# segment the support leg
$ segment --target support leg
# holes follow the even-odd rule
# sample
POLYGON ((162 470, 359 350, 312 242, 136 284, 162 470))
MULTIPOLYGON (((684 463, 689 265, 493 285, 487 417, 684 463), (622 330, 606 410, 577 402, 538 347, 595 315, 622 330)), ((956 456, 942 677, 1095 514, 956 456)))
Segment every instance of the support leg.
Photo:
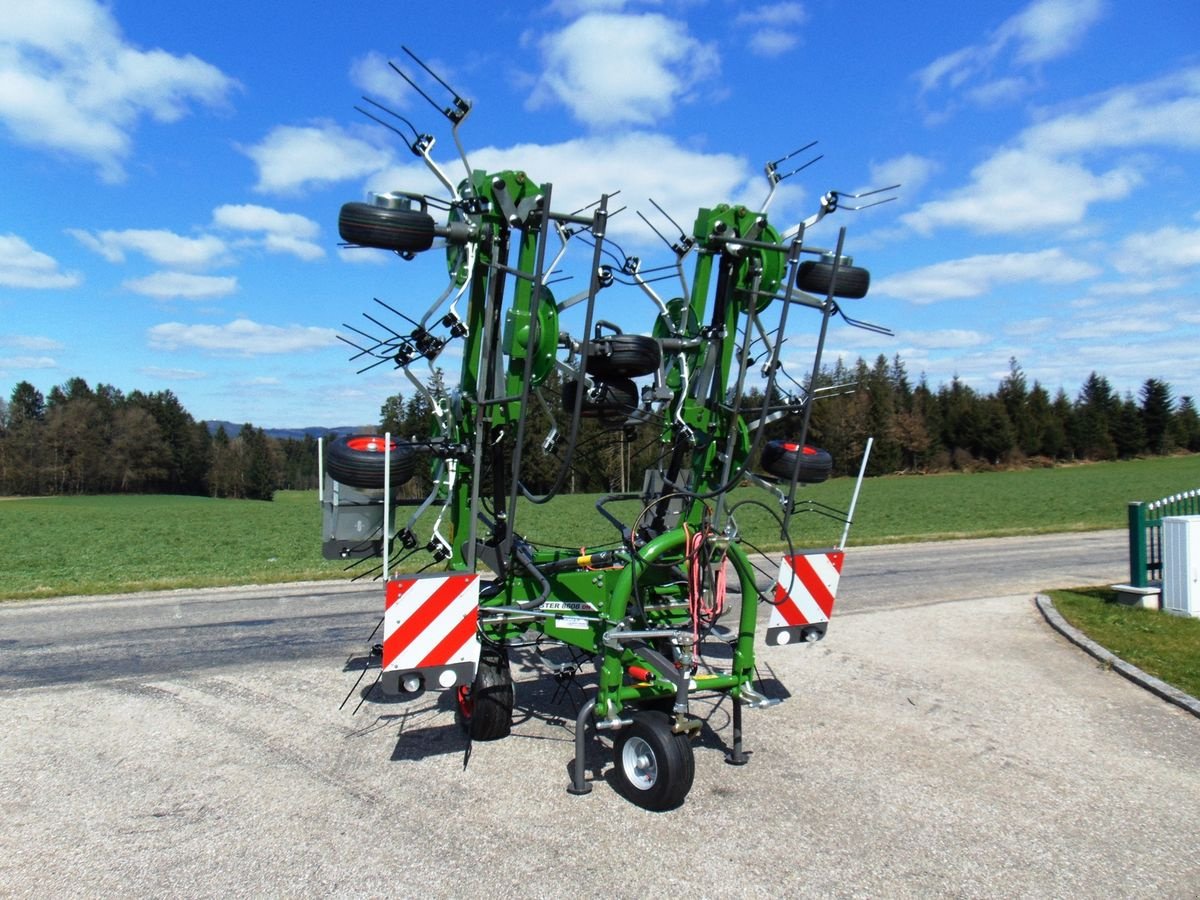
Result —
POLYGON ((576 718, 575 747, 575 757, 572 767, 572 783, 568 790, 571 795, 584 795, 591 792, 592 787, 585 779, 586 735, 588 725, 593 713, 596 701, 594 697, 585 702, 576 718))
POLYGON ((732 714, 732 747, 726 758, 726 762, 731 765, 740 766, 745 765, 750 759, 743 749, 742 732, 742 704, 740 698, 729 696, 733 705, 732 714))

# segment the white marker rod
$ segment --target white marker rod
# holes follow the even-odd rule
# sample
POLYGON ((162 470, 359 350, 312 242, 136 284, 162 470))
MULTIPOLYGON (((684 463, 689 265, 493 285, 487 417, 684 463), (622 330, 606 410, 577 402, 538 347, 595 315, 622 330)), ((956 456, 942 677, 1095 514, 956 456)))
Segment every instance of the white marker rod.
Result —
POLYGON ((390 541, 389 537, 390 521, 390 475, 391 435, 388 431, 385 436, 384 459, 385 463, 384 478, 383 542, 382 552, 383 566, 382 574, 385 584, 389 577, 389 553, 390 541))
POLYGON ((847 515, 847 519, 841 540, 837 549, 844 550, 847 541, 862 483, 873 444, 873 437, 868 437, 855 487, 847 515))

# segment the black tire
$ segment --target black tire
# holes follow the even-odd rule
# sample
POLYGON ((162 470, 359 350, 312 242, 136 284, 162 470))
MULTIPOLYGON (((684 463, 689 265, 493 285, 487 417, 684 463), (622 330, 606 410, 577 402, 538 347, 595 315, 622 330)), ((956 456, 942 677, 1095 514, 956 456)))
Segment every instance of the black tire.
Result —
POLYGON ((799 466, 797 482, 813 484, 822 482, 828 479, 832 470, 832 457, 827 451, 806 445, 802 449, 799 444, 782 440, 773 440, 766 443, 761 454, 761 465, 764 471, 780 479, 790 480, 795 472, 798 460, 799 466))
POLYGON ((652 374, 658 370, 662 360, 661 346, 654 337, 632 334, 618 334, 595 339, 590 344, 587 366, 587 373, 601 379, 623 379, 652 374))
POLYGON ((391 250, 403 253, 415 253, 429 249, 434 239, 434 219, 427 213, 416 210, 387 208, 359 202, 345 203, 340 210, 338 224, 340 237, 348 243, 362 246, 391 250))
POLYGON ((511 733, 512 717, 515 700, 512 677, 507 656, 500 651, 486 649, 482 652, 473 685, 459 688, 456 696, 459 720, 472 741, 490 741, 506 737, 511 733))
MULTIPOLYGON (((798 266, 797 277, 797 287, 805 292, 828 297, 834 277, 833 264, 828 262, 804 261, 798 266)), ((850 299, 861 299, 868 293, 870 282, 870 272, 866 269, 850 265, 840 265, 837 270, 836 281, 833 285, 833 296, 850 299)))
POLYGON ((676 808, 683 803, 694 782, 694 756, 688 735, 672 733, 670 717, 666 713, 655 710, 638 710, 632 714, 633 724, 620 729, 613 740, 614 779, 617 790, 635 805, 651 811, 664 811, 676 808))
MULTIPOLYGON (((596 386, 601 392, 600 399, 593 399, 590 391, 585 392, 581 407, 581 416, 588 418, 599 418, 608 423, 622 423, 638 409, 640 394, 636 384, 628 378, 609 381, 597 381, 596 386)), ((564 408, 569 414, 574 411, 579 382, 573 379, 563 383, 562 396, 564 408)))
MULTIPOLYGON (((385 462, 385 439, 383 435, 361 434, 340 436, 325 447, 325 466, 328 473, 336 482, 352 487, 370 489, 380 489, 384 488, 385 462)), ((415 454, 410 444, 393 438, 390 456, 390 487, 394 489, 408 481, 414 475, 415 463, 415 454)))

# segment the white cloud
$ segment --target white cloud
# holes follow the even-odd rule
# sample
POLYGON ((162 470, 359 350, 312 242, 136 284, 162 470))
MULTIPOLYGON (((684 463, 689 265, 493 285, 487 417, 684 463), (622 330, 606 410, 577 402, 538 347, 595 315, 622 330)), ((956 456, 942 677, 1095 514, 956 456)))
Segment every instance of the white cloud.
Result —
POLYGON ((292 254, 304 260, 314 260, 324 256, 325 250, 312 240, 320 233, 320 227, 316 222, 302 215, 282 212, 263 206, 251 204, 233 205, 227 204, 214 209, 213 224, 218 227, 247 232, 262 232, 261 245, 269 251, 292 254))
POLYGON ((873 287, 875 295, 884 294, 922 304, 945 300, 982 296, 1001 286, 1028 281, 1050 284, 1074 283, 1099 274, 1100 270, 1091 264, 1072 258, 1057 248, 1037 252, 980 255, 944 262, 879 279, 873 287))
POLYGON ((258 181, 254 190, 266 193, 294 193, 307 187, 363 177, 384 169, 391 163, 391 153, 351 135, 336 125, 319 124, 307 126, 277 126, 260 143, 242 150, 258 166, 258 181))
POLYGON ((229 262, 228 248, 224 242, 215 236, 186 237, 168 230, 130 229, 120 231, 106 230, 94 234, 80 229, 66 229, 69 233, 85 246, 101 255, 111 263, 124 263, 126 252, 137 252, 159 265, 188 268, 204 268, 229 262))
POLYGON ((1102 15, 1104 6, 1101 0, 1035 0, 1030 5, 1004 22, 979 43, 966 46, 938 58, 917 73, 916 77, 923 96, 938 91, 956 92, 956 100, 964 97, 985 104, 1015 99, 1027 93, 1034 83, 1022 75, 1014 75, 1011 71, 1033 68, 1066 55, 1077 47, 1088 30, 1102 15))
POLYGON ((581 14, 600 11, 615 12, 622 10, 627 4, 627 0, 551 0, 550 8, 564 16, 572 18, 581 14))
POLYGON ((369 248, 355 247, 339 247, 337 251, 339 258, 344 262, 352 264, 385 265, 394 261, 394 256, 390 254, 377 252, 369 248))
POLYGON ((997 34, 999 38, 1012 41, 1017 63, 1035 64, 1062 57, 1075 49, 1087 31, 1100 17, 1103 11, 1102 0, 1037 0, 1006 22, 997 34))
POLYGON ((904 155, 879 163, 873 163, 870 168, 871 183, 863 190, 873 190, 895 184, 899 184, 905 197, 910 198, 919 193, 932 175, 938 170, 939 166, 934 160, 913 154, 904 155))
POLYGON ((21 5, 20 13, 0 16, 0 119, 18 143, 61 152, 95 163, 105 181, 120 181, 124 176, 123 164, 132 151, 132 131, 143 117, 167 123, 180 119, 195 104, 214 106, 224 102, 237 83, 215 67, 191 55, 174 55, 161 49, 141 50, 126 42, 110 8, 90 0, 42 0, 21 5))
POLYGON ((1200 149, 1200 68, 1191 68, 1154 81, 1122 87, 1082 102, 1076 110, 1060 113, 1026 129, 1021 136, 1022 143, 1046 153, 1088 153, 1103 149, 1154 146, 1164 146, 1188 149, 1200 149))
POLYGON ((622 125, 651 125, 669 115, 677 102, 685 101, 697 85, 719 75, 719 58, 714 45, 704 43, 689 35, 684 24, 657 14, 588 13, 540 42, 545 68, 529 100, 534 109, 555 100, 565 105, 578 120, 594 128, 622 125))
POLYGON ((1160 317, 1150 317, 1131 313, 1100 316, 1088 319, 1072 321, 1059 328, 1056 332, 1057 337, 1063 339, 1116 339, 1121 337, 1142 334, 1157 334, 1172 331, 1172 325, 1160 317))
POLYGON ((1128 237, 1122 243, 1122 253, 1114 259, 1115 268, 1125 273, 1143 272, 1151 278, 1163 275, 1162 268, 1173 270, 1200 265, 1200 229, 1187 230, 1172 226, 1166 226, 1155 231, 1128 237))
MULTIPOLYGON (((373 51, 352 61, 350 72, 351 81, 372 99, 403 107, 407 106, 413 94, 412 89, 407 83, 391 66, 388 59, 383 54, 373 51)), ((402 123, 396 122, 398 128, 402 123)))
POLYGON ((58 262, 52 257, 35 249, 22 238, 14 234, 0 234, 0 285, 13 288, 58 289, 74 287, 82 282, 82 278, 78 273, 60 271, 58 262))
POLYGON ((1119 166, 1099 174, 1093 173, 1080 163, 1052 158, 1036 150, 1011 148, 999 152, 973 169, 971 182, 944 198, 927 202, 916 210, 901 217, 901 222, 924 235, 939 227, 965 227, 980 233, 995 234, 1018 232, 1026 229, 1073 225, 1082 222, 1091 203, 1123 199, 1141 182, 1141 175, 1129 167, 1119 166))
POLYGON ((25 335, 0 335, 0 347, 11 347, 29 351, 54 351, 64 349, 64 345, 59 341, 51 338, 25 335))
POLYGON ((172 350, 187 348, 217 353, 229 353, 248 356, 300 352, 325 348, 337 342, 336 332, 332 329, 295 325, 284 327, 261 324, 244 318, 234 320, 226 325, 192 325, 176 322, 163 323, 148 329, 148 342, 153 349, 172 350))
POLYGON ((978 331, 966 329, 934 329, 926 331, 909 331, 901 332, 896 335, 896 340, 913 349, 932 350, 962 349, 979 346, 987 342, 987 338, 978 331))
POLYGON ((168 382, 199 380, 207 378, 208 374, 204 372, 190 369, 156 367, 151 365, 137 369, 139 373, 148 377, 168 382))
POLYGON ((802 4, 795 2, 781 2, 740 11, 733 22, 737 28, 749 29, 749 47, 754 54, 770 58, 781 55, 794 47, 800 41, 796 30, 807 21, 807 14, 802 4))
POLYGON ((641 210, 670 238, 671 226, 660 219, 648 201, 651 197, 686 229, 690 229, 697 207, 708 207, 720 200, 758 204, 766 194, 767 184, 744 158, 724 153, 700 153, 681 146, 668 137, 652 133, 632 132, 610 139, 583 138, 550 145, 519 145, 504 148, 488 147, 471 152, 472 164, 493 171, 518 166, 541 181, 553 183, 552 207, 558 211, 572 211, 596 202, 604 192, 621 191, 609 201, 610 212, 625 206, 627 210, 609 220, 609 234, 620 239, 654 237, 633 211, 641 210))
POLYGON ((237 278, 230 276, 211 276, 171 271, 163 271, 140 278, 127 280, 122 284, 125 288, 139 294, 159 299, 207 299, 229 295, 237 290, 237 278))
POLYGON ((0 357, 0 370, 45 369, 56 368, 58 364, 53 358, 44 356, 15 356, 11 357, 0 357))

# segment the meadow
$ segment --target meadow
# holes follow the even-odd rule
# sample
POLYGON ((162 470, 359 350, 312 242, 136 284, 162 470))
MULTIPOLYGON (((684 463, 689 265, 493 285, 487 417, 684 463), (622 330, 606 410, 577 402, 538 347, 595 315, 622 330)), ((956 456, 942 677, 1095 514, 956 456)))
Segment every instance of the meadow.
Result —
MULTIPOLYGON (((371 569, 372 560, 347 571, 346 563, 322 560, 320 544, 321 513, 315 492, 279 492, 273 502, 156 495, 85 496, 0 499, 0 599, 323 579, 346 579, 371 569)), ((1153 499, 1200 486, 1200 454, 1005 472, 869 478, 864 482, 848 544, 855 545, 1118 528, 1125 527, 1128 501, 1153 499)), ((571 547, 613 544, 617 531, 593 510, 597 495, 573 495, 518 511, 518 530, 535 543, 571 547)), ((830 546, 840 539, 844 524, 819 512, 825 506, 845 511, 853 493, 854 480, 841 478, 798 491, 801 508, 791 528, 795 547, 830 546)), ((749 543, 764 551, 785 547, 774 518, 759 505, 742 504, 735 516, 749 543)), ((778 502, 762 490, 745 488, 733 493, 730 505, 749 499, 778 510, 778 502)), ((639 504, 627 503, 610 507, 628 522, 638 514, 639 504)), ((401 564, 411 571, 430 562, 426 553, 416 553, 401 564)), ((426 540, 432 516, 414 530, 426 540)))

